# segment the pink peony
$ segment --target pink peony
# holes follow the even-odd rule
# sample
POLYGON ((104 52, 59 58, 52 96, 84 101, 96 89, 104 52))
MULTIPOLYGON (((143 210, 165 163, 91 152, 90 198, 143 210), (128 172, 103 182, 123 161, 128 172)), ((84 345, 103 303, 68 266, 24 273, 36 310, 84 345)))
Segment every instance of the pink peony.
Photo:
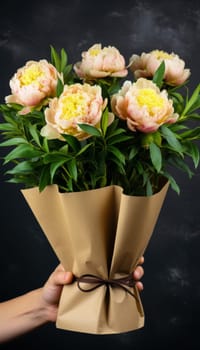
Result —
POLYGON ((50 101, 49 108, 46 108, 45 113, 46 124, 41 131, 41 135, 49 139, 53 139, 57 138, 62 139, 62 134, 70 134, 76 137, 81 140, 89 136, 78 126, 78 123, 83 123, 88 124, 94 126, 98 126, 102 116, 102 113, 106 106, 108 100, 103 100, 101 93, 101 87, 96 85, 92 86, 86 83, 82 85, 77 83, 70 86, 65 85, 63 93, 61 94, 59 98, 55 98, 50 101))
POLYGON ((18 69, 10 81, 10 85, 12 94, 5 98, 6 103, 18 103, 24 106, 28 107, 32 107, 36 106, 41 103, 44 98, 49 97, 54 97, 56 93, 56 89, 58 73, 54 66, 45 60, 41 60, 39 61, 28 61, 24 67, 18 69))
POLYGON ((165 63, 165 71, 164 78, 167 83, 174 86, 180 85, 186 81, 190 75, 190 70, 185 68, 185 62, 181 59, 180 59, 178 55, 173 53, 169 54, 166 52, 159 50, 154 50, 149 53, 142 53, 141 56, 135 54, 131 56, 129 66, 130 69, 133 73, 136 79, 140 77, 152 78, 155 72, 163 60, 165 63))
POLYGON ((102 48, 100 44, 95 44, 87 51, 82 53, 82 61, 78 62, 74 65, 74 69, 77 75, 81 78, 89 80, 99 78, 104 78, 109 76, 114 77, 125 77, 128 73, 128 72, 125 66, 125 61, 124 57, 120 54, 119 50, 112 46, 102 48))
POLYGON ((168 96, 166 90, 160 91, 158 87, 151 81, 144 78, 139 78, 136 83, 132 83, 129 81, 125 81, 121 89, 118 93, 114 94, 111 100, 111 104, 113 112, 120 118, 126 120, 128 126, 130 130, 134 131, 139 130, 145 133, 155 132, 162 124, 167 123, 174 123, 178 118, 178 114, 174 114, 172 100, 168 99, 168 96))

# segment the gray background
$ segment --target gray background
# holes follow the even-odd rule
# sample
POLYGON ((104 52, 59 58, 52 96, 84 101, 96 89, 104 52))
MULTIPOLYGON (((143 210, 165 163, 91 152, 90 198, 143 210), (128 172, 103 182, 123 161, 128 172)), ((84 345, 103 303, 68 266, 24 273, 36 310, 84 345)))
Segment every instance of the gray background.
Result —
MULTIPOLYGON (((199 81, 200 43, 200 8, 199 1, 192 0, 188 1, 131 1, 127 0, 93 1, 80 0, 66 1, 36 1, 24 3, 20 1, 7 2, 0 14, 0 98, 2 103, 9 92, 8 82, 14 72, 29 59, 49 58, 49 46, 53 45, 57 50, 63 47, 67 50, 71 63, 80 59, 80 53, 95 43, 101 42, 104 46, 115 45, 127 59, 133 53, 147 52, 156 48, 175 52, 183 58, 192 72, 191 87, 196 86, 199 81)), ((143 279, 145 288, 141 295, 146 317, 145 327, 140 330, 120 335, 98 336, 69 332, 56 329, 53 324, 49 324, 7 344, 2 345, 2 349, 46 349, 50 346, 55 349, 75 348, 103 348, 152 350, 161 349, 197 349, 199 340, 200 284, 199 268, 200 230, 199 208, 200 188, 200 171, 198 167, 192 180, 182 173, 175 172, 176 179, 182 189, 180 196, 169 190, 153 235, 145 255, 145 275, 143 279)), ((20 193, 20 186, 5 183, 3 174, 4 169, 0 166, 0 199, 1 203, 0 218, 1 227, 0 238, 0 300, 6 300, 41 286, 58 263, 56 258, 20 193)), ((6 151, 0 148, 1 156, 6 151)))

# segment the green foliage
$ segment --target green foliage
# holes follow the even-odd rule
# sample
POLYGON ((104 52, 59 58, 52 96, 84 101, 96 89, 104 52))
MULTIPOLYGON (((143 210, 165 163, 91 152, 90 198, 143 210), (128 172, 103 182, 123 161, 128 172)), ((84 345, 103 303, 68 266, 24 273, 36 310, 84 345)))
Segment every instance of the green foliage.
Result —
MULTIPOLYGON (((4 121, 0 123, 0 129, 2 140, 0 147, 5 147, 7 152, 3 159, 5 165, 10 164, 11 168, 5 172, 9 177, 9 181, 15 183, 22 183, 26 188, 37 186, 41 192, 47 185, 58 184, 60 191, 66 192, 87 190, 115 184, 123 187, 125 193, 137 195, 151 195, 159 190, 160 180, 164 177, 169 180, 171 187, 179 194, 180 188, 169 170, 171 166, 184 172, 191 178, 194 173, 189 162, 190 158, 196 170, 199 164, 200 156, 198 141, 200 137, 199 115, 200 101, 200 85, 197 86, 191 96, 186 86, 173 87, 167 86, 164 80, 165 65, 163 61, 160 66, 154 74, 153 81, 160 88, 164 86, 173 102, 174 110, 180 116, 175 124, 164 124, 157 131, 148 133, 134 132, 127 128, 126 122, 115 117, 111 123, 109 119, 110 101, 112 94, 118 91, 120 86, 120 78, 99 79, 98 83, 102 89, 103 97, 108 99, 107 107, 103 112, 100 124, 96 127, 86 124, 80 123, 79 128, 84 131, 87 137, 81 141, 72 135, 62 134, 62 140, 49 140, 41 135, 41 128, 45 125, 44 110, 47 102, 36 108, 32 108, 27 115, 20 114, 23 106, 12 103, 0 105, 0 111, 4 121), (185 88, 185 94, 181 91, 185 88)), ((65 84, 71 84, 80 80, 72 71, 72 65, 68 63, 68 56, 63 48, 59 53, 51 45, 51 60, 59 73, 56 92, 58 98, 62 92, 65 84)))
POLYGON ((164 61, 163 61, 158 68, 154 74, 153 81, 159 88, 161 88, 163 84, 165 69, 165 65, 164 61))

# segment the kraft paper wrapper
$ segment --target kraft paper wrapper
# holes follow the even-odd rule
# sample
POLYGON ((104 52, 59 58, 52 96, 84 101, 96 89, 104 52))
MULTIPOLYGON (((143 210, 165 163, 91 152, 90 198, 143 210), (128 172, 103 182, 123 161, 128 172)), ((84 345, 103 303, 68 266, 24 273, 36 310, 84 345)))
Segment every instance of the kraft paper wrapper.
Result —
MULTIPOLYGON (((51 185, 41 192, 36 188, 22 190, 23 195, 28 203, 59 260, 67 271, 72 271, 74 275, 79 277, 84 274, 93 274, 105 278, 116 278, 126 276, 134 270, 140 257, 145 251, 154 228, 168 188, 167 182, 160 192, 149 197, 124 195, 121 186, 110 186, 98 189, 80 192, 66 193, 59 193, 57 185, 51 185)), ((137 300, 120 287, 113 287, 104 285, 90 292, 81 292, 75 280, 72 284, 64 286, 60 302, 56 324, 57 328, 94 334, 108 334, 125 332, 144 327, 144 313, 139 293, 136 287, 132 288, 137 300)))

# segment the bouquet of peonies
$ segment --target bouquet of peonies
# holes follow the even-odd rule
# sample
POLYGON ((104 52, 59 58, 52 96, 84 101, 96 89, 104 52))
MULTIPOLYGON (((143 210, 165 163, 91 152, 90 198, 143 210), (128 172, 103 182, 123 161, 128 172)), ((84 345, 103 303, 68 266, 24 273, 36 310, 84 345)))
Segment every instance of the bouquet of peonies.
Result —
POLYGON ((11 93, 0 106, 4 122, 0 123, 0 128, 3 139, 0 146, 7 147, 8 151, 4 158, 4 165, 14 164, 5 172, 11 177, 8 181, 25 185, 22 192, 63 266, 75 274, 74 283, 64 287, 60 303, 57 324, 60 328, 92 333, 117 333, 136 329, 144 325, 144 314, 139 294, 132 278, 132 272, 147 246, 155 225, 169 185, 179 194, 180 189, 173 175, 173 169, 177 168, 187 172, 191 179, 193 172, 187 160, 191 158, 195 169, 199 163, 199 149, 196 141, 200 139, 199 115, 198 110, 200 106, 200 84, 190 95, 188 85, 191 70, 185 68, 185 63, 178 55, 157 50, 139 55, 132 55, 127 66, 124 58, 116 47, 103 47, 99 44, 95 44, 87 51, 82 53, 82 60, 73 65, 68 64, 67 52, 63 48, 59 53, 51 46, 51 63, 44 59, 37 61, 29 61, 13 75, 10 81, 11 93), (131 78, 127 79, 129 73, 131 78))

